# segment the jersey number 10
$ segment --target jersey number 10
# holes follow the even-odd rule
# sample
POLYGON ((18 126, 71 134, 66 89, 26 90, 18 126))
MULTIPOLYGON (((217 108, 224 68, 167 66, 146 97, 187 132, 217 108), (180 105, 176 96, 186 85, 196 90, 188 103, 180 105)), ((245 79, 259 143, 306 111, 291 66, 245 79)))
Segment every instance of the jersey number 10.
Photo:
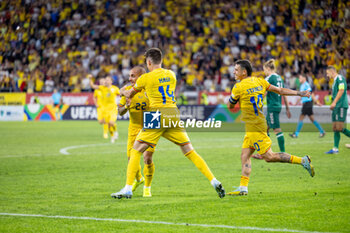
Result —
POLYGON ((158 89, 162 96, 163 102, 163 104, 166 104, 166 93, 168 97, 172 98, 172 101, 175 102, 175 98, 173 90, 170 94, 169 91, 169 89, 170 85, 167 85, 166 87, 166 91, 165 93, 164 88, 163 86, 159 86, 158 89))
POLYGON ((258 97, 256 102, 255 96, 252 96, 250 99, 250 101, 253 105, 254 111, 256 116, 257 115, 258 117, 259 113, 259 110, 262 111, 263 105, 263 96, 264 95, 260 94, 256 97, 258 97))

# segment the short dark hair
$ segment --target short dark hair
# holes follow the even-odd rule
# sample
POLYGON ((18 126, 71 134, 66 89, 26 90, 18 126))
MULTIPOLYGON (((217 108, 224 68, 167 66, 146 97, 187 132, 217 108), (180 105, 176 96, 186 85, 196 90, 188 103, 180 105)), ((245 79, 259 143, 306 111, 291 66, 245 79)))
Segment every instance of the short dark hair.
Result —
POLYGON ((246 70, 247 71, 247 75, 248 77, 251 76, 252 72, 252 66, 250 62, 251 61, 245 60, 238 60, 236 63, 236 65, 240 65, 241 68, 246 70))
POLYGON ((153 64, 160 64, 162 62, 163 56, 161 50, 158 48, 151 48, 147 50, 144 55, 146 60, 148 59, 146 58, 150 58, 153 64))

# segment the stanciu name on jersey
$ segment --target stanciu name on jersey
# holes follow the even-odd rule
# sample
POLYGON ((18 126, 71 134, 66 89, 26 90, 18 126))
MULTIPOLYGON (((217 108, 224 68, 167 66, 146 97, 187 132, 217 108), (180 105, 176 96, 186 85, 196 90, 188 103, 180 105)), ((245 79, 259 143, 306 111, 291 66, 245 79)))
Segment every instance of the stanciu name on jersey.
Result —
POLYGON ((258 86, 258 87, 251 88, 246 90, 248 94, 249 94, 263 90, 263 87, 262 86, 258 86))
POLYGON ((184 128, 221 128, 222 123, 221 121, 217 121, 213 118, 210 118, 204 121, 200 120, 192 119, 188 119, 185 121, 182 120, 174 121, 170 119, 164 119, 163 117, 162 127, 165 128, 179 127, 184 128))

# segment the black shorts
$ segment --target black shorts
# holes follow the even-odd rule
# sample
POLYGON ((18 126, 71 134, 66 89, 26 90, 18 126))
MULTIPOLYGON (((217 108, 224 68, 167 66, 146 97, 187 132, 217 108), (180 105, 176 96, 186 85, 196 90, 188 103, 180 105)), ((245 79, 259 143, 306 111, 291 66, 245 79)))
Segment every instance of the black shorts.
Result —
POLYGON ((302 109, 301 112, 302 115, 306 115, 308 116, 313 115, 313 103, 314 102, 311 101, 303 103, 302 109))

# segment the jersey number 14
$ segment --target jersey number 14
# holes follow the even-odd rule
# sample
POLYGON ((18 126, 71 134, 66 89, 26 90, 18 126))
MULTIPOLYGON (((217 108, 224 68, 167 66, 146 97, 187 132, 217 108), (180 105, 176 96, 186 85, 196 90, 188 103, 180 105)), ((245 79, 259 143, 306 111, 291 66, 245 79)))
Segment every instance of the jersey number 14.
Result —
POLYGON ((166 104, 166 95, 171 98, 172 98, 172 101, 175 102, 175 98, 173 90, 170 94, 169 91, 170 85, 167 85, 166 87, 166 91, 165 91, 163 86, 159 86, 158 89, 162 96, 163 102, 163 104, 166 104))

